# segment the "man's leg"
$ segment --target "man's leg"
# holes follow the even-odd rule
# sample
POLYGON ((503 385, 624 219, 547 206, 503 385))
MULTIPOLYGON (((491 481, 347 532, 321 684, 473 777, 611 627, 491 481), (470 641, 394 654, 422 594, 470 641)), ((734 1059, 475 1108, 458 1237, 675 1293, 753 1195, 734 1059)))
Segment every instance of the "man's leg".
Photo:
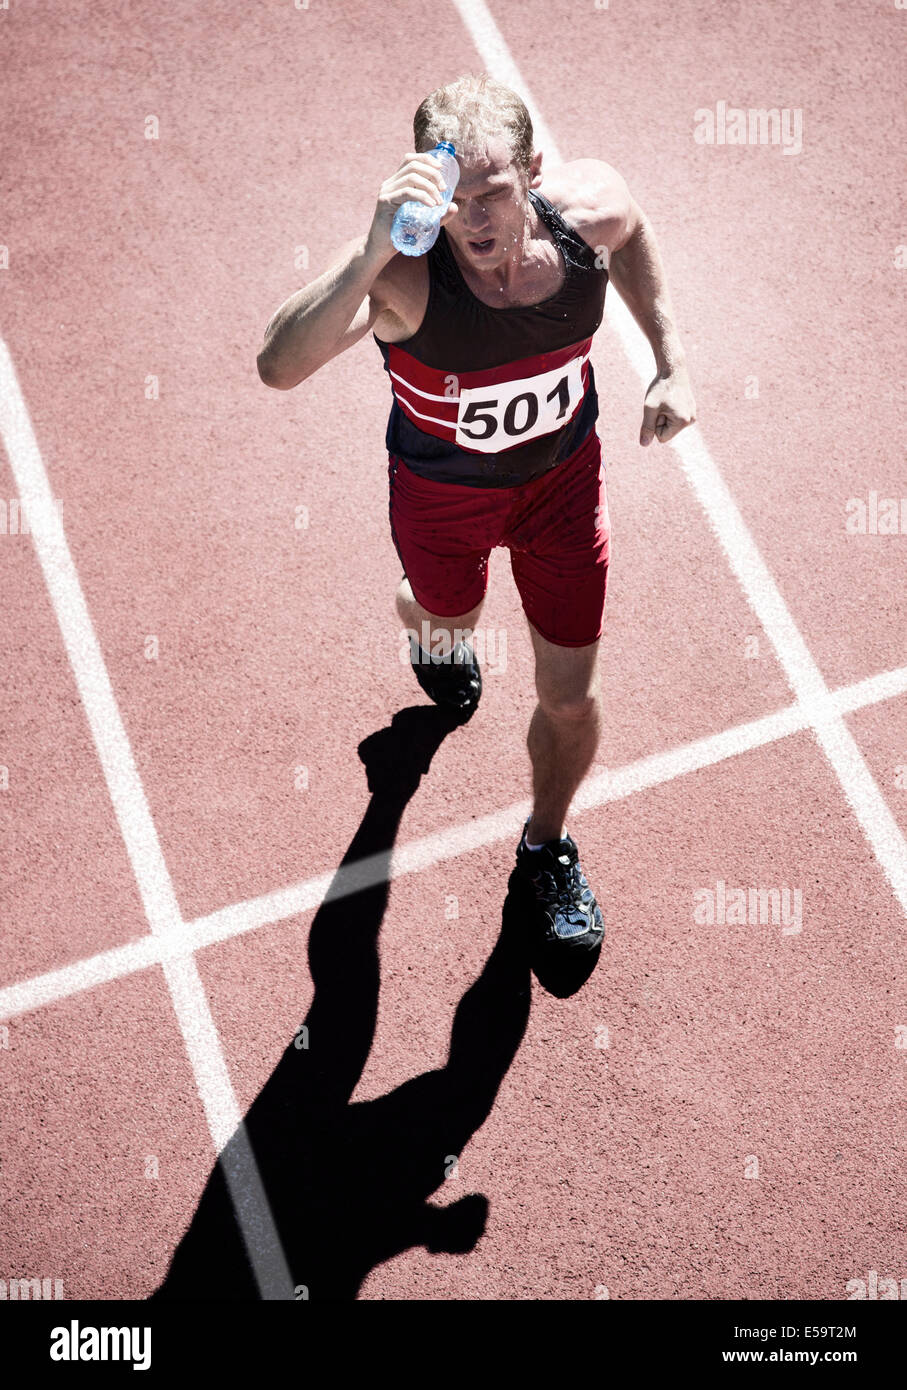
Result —
POLYGON ((601 727, 598 651, 602 631, 609 559, 609 527, 600 442, 594 430, 572 457, 527 486, 512 514, 507 533, 512 568, 533 639, 538 704, 530 723, 527 740, 533 775, 533 809, 521 838, 510 883, 515 900, 525 902, 535 953, 533 967, 540 982, 558 994, 566 985, 560 967, 570 959, 569 980, 576 984, 575 965, 584 978, 597 959, 605 933, 603 915, 579 862, 579 851, 564 822, 571 802, 594 757, 601 727))
POLYGON ((467 613, 455 617, 434 615, 420 605, 415 598, 408 579, 404 577, 396 591, 396 603, 397 611, 406 629, 416 634, 416 640, 426 653, 439 658, 448 655, 457 641, 469 641, 482 607, 483 600, 467 613))
POLYGON ((396 594, 397 611, 409 633, 409 653, 417 683, 434 702, 463 722, 472 716, 482 695, 482 676, 471 638, 486 592, 490 549, 496 544, 506 513, 507 497, 489 499, 478 489, 434 482, 412 472, 401 459, 389 455, 389 514, 392 536, 405 575, 396 594))
POLYGON ((558 646, 545 639, 531 626, 536 658, 536 682, 539 700, 530 724, 528 743, 533 773, 534 806, 519 845, 509 887, 515 901, 525 903, 533 953, 533 968, 540 982, 561 997, 579 987, 597 960, 605 933, 603 915, 580 864, 577 846, 565 825, 569 805, 594 756, 599 734, 598 639, 581 647, 558 646))
POLYGON ((481 671, 474 652, 473 632, 482 604, 481 599, 470 611, 454 616, 440 616, 423 607, 415 597, 405 575, 397 591, 397 610, 409 633, 409 655, 418 684, 431 699, 461 722, 468 720, 477 708, 482 692, 481 671))
POLYGON ((538 704, 531 721, 527 741, 533 772, 534 810, 525 836, 530 844, 539 845, 562 837, 568 806, 594 758, 600 731, 600 697, 598 665, 610 554, 610 527, 600 440, 593 429, 575 454, 525 488, 508 529, 512 568, 534 645, 538 704))
POLYGON ((526 831, 526 840, 533 845, 559 839, 563 835, 568 806, 592 762, 599 739, 601 722, 598 662, 599 640, 582 647, 557 646, 543 638, 530 623, 530 630, 535 652, 538 703, 530 724, 527 742, 533 773, 533 812, 526 831))

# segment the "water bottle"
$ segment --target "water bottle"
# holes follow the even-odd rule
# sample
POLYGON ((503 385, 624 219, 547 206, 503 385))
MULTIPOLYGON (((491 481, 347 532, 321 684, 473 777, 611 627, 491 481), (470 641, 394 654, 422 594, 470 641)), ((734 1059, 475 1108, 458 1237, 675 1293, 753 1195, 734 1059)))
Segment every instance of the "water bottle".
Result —
POLYGON ((437 144, 429 154, 440 163, 444 179, 443 204, 430 206, 418 201, 406 201, 397 209, 391 229, 391 241, 397 251, 409 256, 423 255, 433 246, 438 237, 441 219, 447 211, 459 178, 459 167, 455 158, 455 148, 453 143, 444 141, 437 144))

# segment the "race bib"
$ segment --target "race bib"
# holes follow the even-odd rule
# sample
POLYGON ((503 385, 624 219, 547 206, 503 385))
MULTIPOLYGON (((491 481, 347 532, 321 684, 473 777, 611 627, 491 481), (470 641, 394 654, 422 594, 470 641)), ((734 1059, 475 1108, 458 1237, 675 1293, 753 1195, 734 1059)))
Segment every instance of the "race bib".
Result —
POLYGON ((464 448, 490 453, 503 451, 559 429, 569 420, 583 395, 582 367, 585 357, 578 357, 566 365, 530 377, 483 387, 465 388, 460 391, 455 440, 464 448))

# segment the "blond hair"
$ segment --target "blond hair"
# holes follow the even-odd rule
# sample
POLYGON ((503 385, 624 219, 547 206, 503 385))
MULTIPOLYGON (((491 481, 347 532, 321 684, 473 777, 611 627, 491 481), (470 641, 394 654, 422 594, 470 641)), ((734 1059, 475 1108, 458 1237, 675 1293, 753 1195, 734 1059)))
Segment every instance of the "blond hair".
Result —
POLYGON ((533 127, 528 111, 520 96, 487 73, 467 74, 435 90, 422 101, 415 114, 413 128, 416 152, 423 152, 443 140, 452 140, 458 152, 482 153, 491 139, 504 135, 508 138, 513 161, 524 176, 528 177, 533 151, 533 127))

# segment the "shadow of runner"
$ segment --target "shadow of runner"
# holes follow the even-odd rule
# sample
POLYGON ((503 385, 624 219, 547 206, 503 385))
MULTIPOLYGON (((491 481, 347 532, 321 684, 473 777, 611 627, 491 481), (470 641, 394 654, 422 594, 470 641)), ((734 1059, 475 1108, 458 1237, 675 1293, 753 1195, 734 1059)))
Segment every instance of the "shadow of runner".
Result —
MULTIPOLYGON (((315 993, 301 1033, 290 1044, 246 1116, 246 1126, 294 1283, 310 1300, 354 1300, 366 1276, 377 1265, 414 1246, 450 1253, 470 1252, 485 1230, 487 1198, 472 1193, 446 1207, 433 1206, 427 1198, 444 1183, 447 1169, 490 1114, 498 1089, 522 1041, 530 1006, 529 968, 506 902, 501 933, 481 973, 456 1006, 446 1066, 414 1077, 375 1101, 350 1103, 375 1037, 380 975, 377 941, 388 898, 387 869, 402 813, 438 747, 457 722, 438 708, 417 707, 397 713, 390 727, 368 737, 359 747, 373 798, 309 931, 308 956, 315 993), (363 877, 361 886, 350 885, 350 873, 363 877)), ((151 1299, 256 1299, 260 1296, 235 1218, 220 1162, 216 1164, 164 1281, 151 1299)), ((429 919, 410 928, 432 934, 438 927, 429 919)))

